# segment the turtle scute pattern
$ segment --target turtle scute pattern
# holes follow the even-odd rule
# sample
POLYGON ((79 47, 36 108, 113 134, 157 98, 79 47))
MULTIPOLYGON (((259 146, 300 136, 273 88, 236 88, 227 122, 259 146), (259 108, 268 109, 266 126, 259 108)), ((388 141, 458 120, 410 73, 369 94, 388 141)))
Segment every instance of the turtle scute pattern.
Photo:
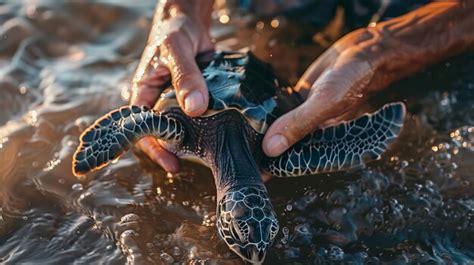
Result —
POLYGON ((232 108, 237 110, 248 120, 250 125, 258 132, 263 133, 267 127, 269 121, 275 118, 272 113, 278 109, 277 103, 273 97, 278 89, 278 80, 275 76, 270 66, 260 61, 251 53, 232 53, 225 52, 218 53, 208 67, 203 70, 203 76, 209 89, 210 97, 210 113, 217 111, 227 110, 232 108))
POLYGON ((141 138, 147 135, 153 135, 160 139, 175 142, 180 142, 184 135, 184 131, 180 123, 174 119, 160 115, 145 107, 128 106, 112 111, 100 118, 81 135, 80 140, 80 146, 74 155, 73 166, 75 175, 82 175, 90 171, 98 169, 104 166, 121 155, 124 151, 128 150, 133 144, 141 138))
POLYGON ((253 247, 259 251, 265 251, 269 246, 278 232, 279 228, 277 219, 267 193, 262 187, 243 187, 242 188, 227 192, 223 198, 219 201, 217 216, 218 216, 217 225, 220 235, 232 249, 239 248, 244 251, 249 249, 249 247, 253 247))
POLYGON ((403 103, 393 103, 386 105, 373 114, 367 114, 357 119, 334 126, 318 130, 313 133, 282 155, 269 161, 268 168, 269 172, 274 176, 285 177, 311 175, 326 172, 338 171, 358 166, 363 165, 365 161, 378 159, 392 141, 397 137, 401 130, 403 123, 405 112, 405 107, 403 103))

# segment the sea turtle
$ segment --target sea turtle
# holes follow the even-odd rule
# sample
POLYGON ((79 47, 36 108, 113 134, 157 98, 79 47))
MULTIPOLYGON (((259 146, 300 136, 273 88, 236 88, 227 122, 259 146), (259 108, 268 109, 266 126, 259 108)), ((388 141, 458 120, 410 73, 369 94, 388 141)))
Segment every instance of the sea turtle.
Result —
POLYGON ((289 97, 288 88, 280 85, 270 66, 260 61, 250 53, 219 52, 215 54, 213 59, 202 71, 209 90, 209 109, 202 117, 192 118, 185 115, 178 105, 174 91, 171 87, 164 91, 153 111, 145 107, 127 106, 112 111, 99 119, 80 136, 81 141, 73 159, 73 171, 75 175, 83 175, 90 171, 99 169, 118 157, 142 137, 151 135, 162 141, 170 151, 181 157, 192 156, 206 163, 212 170, 217 191, 217 227, 219 235, 236 254, 249 263, 261 263, 279 230, 278 222, 266 189, 261 179, 261 170, 265 170, 274 176, 283 177, 301 176, 346 169, 361 165, 368 160, 378 158, 398 135, 402 127, 405 111, 404 103, 387 104, 373 114, 367 114, 355 120, 316 131, 295 145, 279 157, 273 158, 266 157, 261 150, 261 140, 266 130, 275 119, 286 111, 285 102, 289 97))

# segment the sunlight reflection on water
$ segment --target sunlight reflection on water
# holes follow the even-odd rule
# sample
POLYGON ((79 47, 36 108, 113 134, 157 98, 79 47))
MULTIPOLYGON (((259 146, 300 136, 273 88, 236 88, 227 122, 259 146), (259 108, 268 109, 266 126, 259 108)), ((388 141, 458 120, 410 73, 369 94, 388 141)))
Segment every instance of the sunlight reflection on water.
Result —
MULTIPOLYGON (((145 158, 139 161, 129 154, 81 182, 71 174, 71 156, 78 142, 78 135, 100 115, 128 102, 133 91, 131 78, 146 40, 153 9, 152 4, 102 1, 91 3, 76 2, 56 3, 28 1, 24 4, 8 3, 0 7, 1 34, 4 42, 0 43, 0 66, 2 93, 0 100, 0 262, 8 264, 29 263, 124 263, 128 261, 143 263, 150 261, 157 263, 196 262, 240 264, 240 260, 218 239, 215 229, 215 190, 209 171, 197 165, 185 163, 185 172, 169 176, 145 158)), ((377 263, 388 261, 395 263, 470 263, 474 258, 474 223, 473 171, 474 167, 474 76, 474 55, 467 54, 394 85, 394 89, 375 98, 371 104, 377 106, 386 101, 407 100, 409 114, 404 132, 391 151, 380 161, 360 170, 298 179, 269 181, 268 188, 280 219, 282 230, 267 258, 267 264, 332 262, 377 263)), ((216 15, 212 32, 218 47, 236 50, 250 46, 258 56, 272 63, 278 73, 293 82, 323 49, 313 39, 329 41, 324 37, 301 39, 302 30, 281 17, 258 21, 246 16, 231 15, 227 10, 216 15)))

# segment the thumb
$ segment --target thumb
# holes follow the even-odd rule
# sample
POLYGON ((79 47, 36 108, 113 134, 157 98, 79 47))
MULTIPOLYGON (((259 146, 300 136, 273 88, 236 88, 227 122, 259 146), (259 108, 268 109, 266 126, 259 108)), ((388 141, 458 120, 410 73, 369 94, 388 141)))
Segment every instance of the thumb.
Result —
POLYGON ((270 127, 264 136, 262 148, 266 155, 273 157, 277 156, 286 151, 289 147, 297 142, 316 129, 327 120, 335 117, 343 113, 347 108, 348 103, 345 97, 346 91, 337 87, 341 85, 334 81, 334 73, 330 70, 322 74, 313 86, 309 95, 305 102, 296 108, 277 119, 270 127))
POLYGON ((314 106, 316 104, 312 104, 307 100, 301 105, 277 119, 271 126, 266 133, 263 140, 262 147, 265 154, 271 157, 275 157, 280 155, 292 145, 314 130, 321 122, 321 118, 314 106))

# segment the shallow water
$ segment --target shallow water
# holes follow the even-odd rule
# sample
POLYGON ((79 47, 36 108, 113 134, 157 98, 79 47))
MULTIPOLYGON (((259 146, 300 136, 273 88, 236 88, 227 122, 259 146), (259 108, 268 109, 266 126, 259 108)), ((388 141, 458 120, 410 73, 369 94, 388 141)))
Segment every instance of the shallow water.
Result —
MULTIPOLYGON (((215 227, 215 192, 211 175, 207 168, 185 163, 183 172, 170 177, 139 154, 140 160, 130 154, 81 182, 71 174, 71 156, 78 143, 78 135, 99 116, 113 108, 127 103, 130 95, 129 84, 147 37, 154 5, 140 1, 130 4, 108 1, 91 3, 69 2, 27 1, 24 5, 12 3, 0 6, 0 184, 0 263, 11 264, 27 263, 44 264, 122 264, 128 262, 144 263, 237 264, 242 262, 218 239, 215 227)), ((281 230, 266 260, 266 264, 361 263, 429 263, 468 264, 474 261, 474 78, 474 54, 465 54, 394 85, 392 89, 371 101, 372 107, 393 100, 406 100, 409 113, 402 135, 382 160, 355 171, 293 179, 273 179, 267 185, 280 219, 281 230)), ((235 49, 250 46, 262 58, 270 61, 281 75, 293 81, 323 48, 299 37, 302 30, 293 29, 280 17, 279 29, 242 19, 240 23, 212 28, 219 47, 235 49), (252 26, 235 29, 244 22, 252 26)))

